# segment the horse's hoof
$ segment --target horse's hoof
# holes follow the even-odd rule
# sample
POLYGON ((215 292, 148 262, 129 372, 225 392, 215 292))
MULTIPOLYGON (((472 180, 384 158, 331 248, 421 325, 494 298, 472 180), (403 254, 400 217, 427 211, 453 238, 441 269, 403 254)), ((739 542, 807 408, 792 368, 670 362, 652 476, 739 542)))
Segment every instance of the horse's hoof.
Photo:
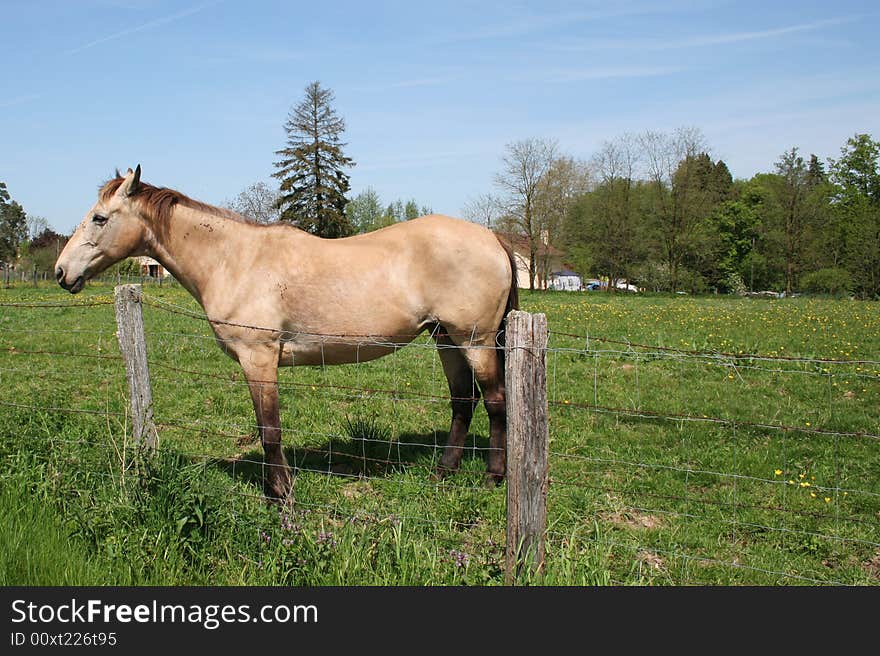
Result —
POLYGON ((448 477, 455 473, 455 470, 446 467, 442 465, 439 465, 434 472, 430 477, 431 482, 441 482, 448 477))
POLYGON ((294 495, 292 490, 282 493, 266 490, 264 493, 264 497, 270 504, 274 504, 280 506, 293 506, 294 502, 294 495))
POLYGON ((273 480, 267 480, 264 485, 264 495, 270 502, 282 504, 292 504, 293 498, 293 491, 291 478, 288 474, 287 476, 279 477, 273 480))

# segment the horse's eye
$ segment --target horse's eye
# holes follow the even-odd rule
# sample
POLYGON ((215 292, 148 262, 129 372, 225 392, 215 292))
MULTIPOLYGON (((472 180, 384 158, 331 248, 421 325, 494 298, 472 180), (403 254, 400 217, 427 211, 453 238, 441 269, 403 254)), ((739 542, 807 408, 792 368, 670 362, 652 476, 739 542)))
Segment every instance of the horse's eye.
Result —
POLYGON ((103 226, 108 221, 107 217, 98 214, 94 214, 92 218, 93 223, 95 223, 100 226, 103 226))

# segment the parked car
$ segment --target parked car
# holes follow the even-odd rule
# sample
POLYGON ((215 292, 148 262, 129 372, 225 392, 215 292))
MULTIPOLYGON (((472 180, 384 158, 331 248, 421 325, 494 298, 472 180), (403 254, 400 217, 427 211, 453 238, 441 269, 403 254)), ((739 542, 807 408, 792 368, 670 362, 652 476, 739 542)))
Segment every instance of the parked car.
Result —
MULTIPOLYGON (((587 291, 605 291, 607 288, 607 282, 596 280, 591 280, 586 282, 584 289, 587 291)), ((615 289, 621 291, 632 292, 634 293, 639 291, 635 285, 623 282, 624 281, 618 281, 615 285, 615 289)))

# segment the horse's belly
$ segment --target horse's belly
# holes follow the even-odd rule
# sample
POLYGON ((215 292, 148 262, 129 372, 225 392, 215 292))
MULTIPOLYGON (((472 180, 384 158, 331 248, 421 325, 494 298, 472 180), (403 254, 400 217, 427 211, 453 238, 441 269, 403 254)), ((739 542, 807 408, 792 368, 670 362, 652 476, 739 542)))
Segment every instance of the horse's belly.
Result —
POLYGON ((306 341, 284 342, 279 365, 286 366, 322 365, 358 363, 372 360, 390 354, 404 345, 393 341, 384 341, 380 339, 370 338, 364 341, 341 337, 324 337, 306 341))

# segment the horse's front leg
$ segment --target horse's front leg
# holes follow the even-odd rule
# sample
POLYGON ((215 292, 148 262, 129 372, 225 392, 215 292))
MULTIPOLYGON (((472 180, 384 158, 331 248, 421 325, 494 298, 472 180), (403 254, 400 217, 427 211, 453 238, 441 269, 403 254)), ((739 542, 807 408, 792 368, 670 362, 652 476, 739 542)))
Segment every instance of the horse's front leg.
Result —
POLYGON ((248 382, 264 452, 264 492, 267 497, 274 500, 288 500, 291 489, 291 472, 282 449, 278 386, 277 379, 277 356, 273 358, 256 358, 254 362, 245 357, 240 359, 248 382))

